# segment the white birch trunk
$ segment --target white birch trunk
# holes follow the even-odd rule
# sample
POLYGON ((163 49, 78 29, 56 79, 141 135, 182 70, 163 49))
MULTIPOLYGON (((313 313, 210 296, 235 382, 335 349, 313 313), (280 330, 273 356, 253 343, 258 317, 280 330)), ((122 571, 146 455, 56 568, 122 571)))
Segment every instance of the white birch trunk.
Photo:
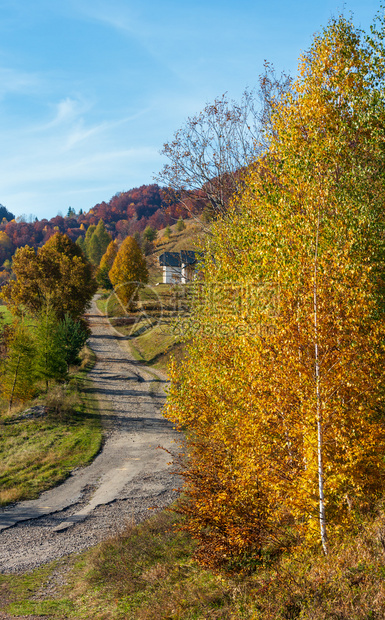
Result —
POLYGON ((325 504, 324 495, 324 479, 323 456, 323 426, 322 413, 321 390, 321 384, 318 335, 318 309, 317 286, 317 271, 320 218, 320 211, 318 208, 318 213, 315 254, 314 271, 314 285, 313 294, 314 316, 314 331, 315 339, 314 343, 315 353, 315 372, 316 396, 317 441, 318 475, 319 505, 319 515, 320 531, 322 546, 326 556, 328 553, 328 540, 326 526, 325 504))

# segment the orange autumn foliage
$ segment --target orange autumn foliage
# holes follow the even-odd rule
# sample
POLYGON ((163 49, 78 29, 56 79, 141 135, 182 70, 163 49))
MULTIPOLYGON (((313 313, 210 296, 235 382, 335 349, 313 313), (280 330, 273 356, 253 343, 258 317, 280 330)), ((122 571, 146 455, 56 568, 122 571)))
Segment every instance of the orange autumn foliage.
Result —
POLYGON ((382 97, 384 78, 377 47, 354 28, 351 22, 341 18, 331 21, 300 61, 299 78, 293 82, 291 91, 272 103, 271 126, 265 128, 270 147, 248 173, 247 187, 230 214, 214 224, 206 251, 204 281, 196 297, 193 319, 199 327, 188 346, 187 361, 171 366, 172 385, 167 408, 168 418, 187 431, 187 458, 180 468, 185 480, 185 494, 179 508, 187 517, 185 527, 199 540, 198 558, 207 565, 252 567, 272 544, 279 548, 295 540, 320 541, 327 554, 329 541, 356 524, 360 514, 372 507, 385 488, 385 422, 383 381, 385 329, 384 240, 383 206, 385 195, 382 173, 385 110, 382 97))

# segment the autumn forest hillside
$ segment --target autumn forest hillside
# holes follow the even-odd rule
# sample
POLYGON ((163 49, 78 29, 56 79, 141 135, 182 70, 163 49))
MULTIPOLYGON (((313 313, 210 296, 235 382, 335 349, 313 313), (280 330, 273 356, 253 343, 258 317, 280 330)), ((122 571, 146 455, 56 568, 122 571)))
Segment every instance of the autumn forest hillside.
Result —
MULTIPOLYGON (((11 259, 16 249, 28 245, 35 248, 41 247, 57 232, 65 234, 73 241, 85 236, 87 228, 91 225, 97 225, 101 219, 112 238, 120 242, 125 238, 144 231, 147 226, 159 230, 175 223, 179 217, 186 217, 189 211, 181 204, 178 193, 159 186, 155 184, 146 185, 123 192, 118 192, 107 202, 98 203, 85 213, 81 210, 77 213, 70 207, 65 215, 58 214, 49 220, 23 216, 16 217, 0 204, 0 266, 6 269, 10 267, 8 263, 4 266, 4 262, 11 259)), ((205 207, 203 199, 199 208, 205 207)), ((193 208, 197 209, 195 200, 193 208)))

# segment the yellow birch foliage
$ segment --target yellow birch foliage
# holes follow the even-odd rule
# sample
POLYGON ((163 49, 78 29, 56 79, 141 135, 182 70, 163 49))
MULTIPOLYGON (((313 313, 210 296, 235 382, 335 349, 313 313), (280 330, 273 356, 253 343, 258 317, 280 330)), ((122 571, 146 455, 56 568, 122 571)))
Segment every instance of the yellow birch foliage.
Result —
POLYGON ((97 273, 97 280, 100 285, 101 286, 107 289, 111 289, 112 285, 108 275, 110 270, 117 255, 118 251, 118 245, 116 241, 111 241, 108 246, 104 254, 101 259, 99 269, 97 273))
POLYGON ((102 257, 100 264, 100 270, 105 269, 110 270, 118 252, 118 246, 116 241, 111 241, 108 246, 103 256, 102 257))
POLYGON ((316 38, 309 52, 300 59, 299 75, 290 92, 274 103, 271 129, 265 129, 271 147, 250 170, 247 188, 229 217, 215 223, 207 247, 204 271, 205 280, 197 298, 194 321, 200 327, 190 343, 188 360, 171 368, 172 383, 166 415, 177 425, 187 428, 189 459, 183 466, 186 494, 180 509, 188 516, 186 526, 201 543, 197 556, 210 566, 257 557, 272 543, 283 545, 292 533, 312 543, 321 539, 326 552, 329 539, 357 522, 358 513, 370 508, 384 491, 385 475, 384 375, 385 308, 384 273, 384 109, 381 66, 371 47, 349 21, 339 17, 316 38))
POLYGON ((134 238, 128 236, 123 242, 120 247, 109 273, 109 277, 115 291, 122 303, 130 309, 132 309, 136 300, 138 291, 140 285, 148 281, 148 272, 145 259, 140 248, 134 238))

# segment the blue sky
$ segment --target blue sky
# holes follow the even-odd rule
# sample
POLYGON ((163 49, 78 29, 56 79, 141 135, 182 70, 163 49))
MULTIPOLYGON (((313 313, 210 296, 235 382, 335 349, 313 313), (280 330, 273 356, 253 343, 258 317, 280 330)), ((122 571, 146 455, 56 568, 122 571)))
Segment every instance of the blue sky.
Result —
POLYGON ((0 202, 17 215, 28 214, 50 218, 60 211, 65 214, 69 206, 86 211, 99 202, 110 199, 116 192, 153 182, 153 175, 161 169, 163 161, 159 151, 186 119, 226 91, 230 98, 239 99, 245 87, 255 87, 265 59, 274 63, 278 71, 285 70, 295 74, 299 54, 309 47, 314 33, 342 9, 348 16, 352 11, 355 24, 367 30, 380 4, 371 0, 346 3, 328 0, 314 4, 310 1, 254 0, 198 0, 194 2, 179 0, 60 0, 0 0, 0 202))

